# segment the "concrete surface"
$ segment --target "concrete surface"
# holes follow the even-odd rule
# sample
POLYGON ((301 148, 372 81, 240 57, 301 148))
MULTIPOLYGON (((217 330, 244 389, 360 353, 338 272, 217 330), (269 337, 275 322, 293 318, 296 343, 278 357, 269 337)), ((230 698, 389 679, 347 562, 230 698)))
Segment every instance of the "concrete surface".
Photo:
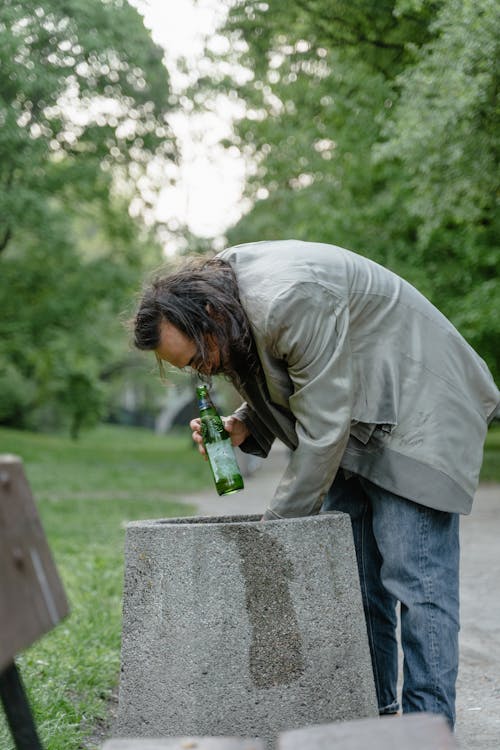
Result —
MULTIPOLYGON (((480 485, 476 496, 471 515, 461 517, 461 607, 460 666, 457 687, 457 719, 456 734, 461 750, 500 750, 500 485, 480 485)), ((278 483, 287 459, 287 449, 278 443, 257 473, 245 479, 245 491, 221 499, 209 489, 202 495, 193 495, 182 499, 195 505, 201 515, 229 515, 235 513, 258 513, 264 510, 278 483)))
POLYGON ((219 737, 172 737, 168 738, 122 738, 109 740, 103 745, 102 750, 264 750, 264 746, 260 740, 254 739, 219 737))
POLYGON ((377 715, 375 693, 360 594, 350 520, 344 513, 328 514, 260 523, 260 516, 202 517, 133 522, 128 525, 125 549, 125 584, 123 608, 122 666, 116 736, 169 736, 182 735, 259 737, 271 748, 279 731, 314 723, 330 722, 377 715))
POLYGON ((284 733, 279 737, 278 750, 361 750, 457 750, 456 740, 443 717, 423 713, 396 718, 387 717, 313 726, 284 733))
POLYGON ((461 607, 460 664, 457 686, 457 736, 462 750, 499 750, 500 746, 500 485, 485 485, 480 487, 475 499, 471 515, 463 518, 461 526, 461 607))

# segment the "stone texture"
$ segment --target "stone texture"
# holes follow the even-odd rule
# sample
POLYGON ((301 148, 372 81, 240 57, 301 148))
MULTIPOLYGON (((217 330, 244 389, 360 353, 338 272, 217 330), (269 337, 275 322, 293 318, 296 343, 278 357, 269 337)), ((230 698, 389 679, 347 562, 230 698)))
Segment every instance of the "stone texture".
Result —
POLYGON ((108 740, 101 750, 263 750, 263 745, 260 740, 256 739, 221 737, 172 737, 163 739, 145 738, 125 738, 108 740))
POLYGON ((122 649, 122 670, 116 735, 125 736, 168 736, 183 735, 260 737, 271 745, 280 731, 311 724, 377 715, 374 685, 359 586, 350 522, 346 514, 330 513, 317 516, 259 523, 259 517, 192 518, 137 522, 127 526, 122 649))
POLYGON ((278 750, 337 750, 358 750, 366 748, 370 750, 456 750, 458 746, 447 723, 443 717, 424 713, 419 713, 396 717, 385 717, 307 727, 281 734, 278 743, 278 750))

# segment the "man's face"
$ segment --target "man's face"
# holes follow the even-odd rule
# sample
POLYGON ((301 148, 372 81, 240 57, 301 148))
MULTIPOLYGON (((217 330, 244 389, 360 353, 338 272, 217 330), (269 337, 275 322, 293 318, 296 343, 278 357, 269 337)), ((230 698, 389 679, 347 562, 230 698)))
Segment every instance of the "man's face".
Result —
POLYGON ((200 361, 199 353, 194 341, 188 337, 170 322, 163 320, 160 324, 160 337, 159 344, 155 351, 158 358, 167 362, 177 368, 193 367, 202 374, 210 375, 216 372, 220 366, 220 352, 214 340, 208 341, 208 357, 204 361, 200 361))

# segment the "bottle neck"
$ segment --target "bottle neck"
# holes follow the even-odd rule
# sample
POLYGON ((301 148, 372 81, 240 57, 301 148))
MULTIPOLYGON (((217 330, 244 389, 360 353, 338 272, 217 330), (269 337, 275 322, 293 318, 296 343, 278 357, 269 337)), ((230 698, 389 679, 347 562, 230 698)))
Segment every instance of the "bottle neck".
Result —
POLYGON ((216 414, 217 411, 207 391, 206 387, 197 387, 198 407, 201 414, 205 413, 216 414))

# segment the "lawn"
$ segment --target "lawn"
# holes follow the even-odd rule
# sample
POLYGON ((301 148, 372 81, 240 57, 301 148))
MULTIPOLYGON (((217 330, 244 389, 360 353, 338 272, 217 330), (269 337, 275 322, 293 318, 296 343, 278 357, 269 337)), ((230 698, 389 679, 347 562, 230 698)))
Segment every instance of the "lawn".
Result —
MULTIPOLYGON (((192 446, 188 432, 174 436, 157 436, 146 430, 103 426, 74 442, 63 436, 41 435, 0 429, 0 453, 14 453, 22 457, 49 542, 70 601, 71 615, 19 658, 18 662, 35 714, 40 737, 45 750, 73 750, 98 747, 99 727, 106 722, 109 699, 116 686, 119 672, 124 528, 126 521, 135 519, 192 515, 194 508, 180 503, 181 495, 203 490, 213 491, 207 465, 201 460, 192 446)), ((0 709, 0 749, 13 750, 13 743, 0 709)))
POLYGON ((486 482, 500 482, 500 423, 496 422, 490 426, 484 450, 484 458, 481 473, 481 481, 486 482))

